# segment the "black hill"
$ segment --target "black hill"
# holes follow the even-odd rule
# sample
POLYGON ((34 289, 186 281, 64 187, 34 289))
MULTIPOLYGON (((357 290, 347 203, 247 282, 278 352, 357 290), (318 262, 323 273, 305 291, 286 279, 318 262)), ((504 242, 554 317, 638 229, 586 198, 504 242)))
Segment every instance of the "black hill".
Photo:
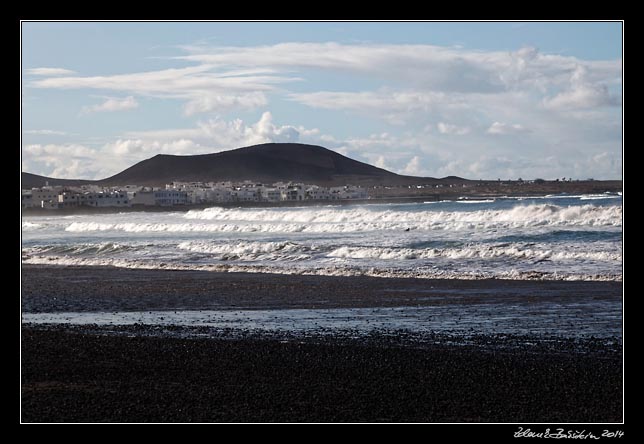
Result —
POLYGON ((61 179, 48 177, 25 172, 21 172, 21 188, 24 189, 38 188, 46 185, 55 186, 69 186, 71 187, 95 183, 97 181, 77 179, 61 179))
POLYGON ((140 162, 121 172, 108 178, 96 181, 45 178, 27 173, 22 174, 23 188, 42 186, 48 181, 50 185, 78 185, 82 183, 93 183, 98 185, 113 186, 130 184, 154 186, 162 186, 173 181, 227 181, 240 182, 246 180, 269 183, 281 181, 295 181, 328 186, 351 184, 358 185, 394 185, 424 183, 435 179, 399 175, 352 159, 320 146, 292 143, 268 143, 211 154, 182 156, 161 154, 140 162))
POLYGON ((343 185, 349 183, 368 183, 397 182, 404 177, 349 158, 319 146, 291 143, 268 143, 211 154, 186 156, 158 155, 138 163, 116 175, 100 181, 101 184, 110 185, 136 184, 145 185, 161 185, 175 180, 184 181, 241 181, 248 180, 271 183, 281 181, 298 181, 323 185, 343 185))

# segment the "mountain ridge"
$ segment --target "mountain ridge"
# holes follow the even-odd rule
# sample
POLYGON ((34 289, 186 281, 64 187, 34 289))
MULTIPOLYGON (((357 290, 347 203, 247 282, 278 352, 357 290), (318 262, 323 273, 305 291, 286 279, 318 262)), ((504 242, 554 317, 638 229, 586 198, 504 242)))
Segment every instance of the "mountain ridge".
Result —
POLYGON ((207 154, 184 155, 159 154, 139 162, 112 176, 100 180, 58 179, 22 172, 23 188, 42 186, 46 180, 51 185, 68 185, 94 184, 104 186, 133 185, 162 186, 173 181, 201 182, 220 181, 231 181, 238 182, 246 180, 269 183, 294 181, 327 186, 333 186, 350 184, 370 186, 377 185, 409 185, 439 181, 440 179, 400 175, 350 158, 321 146, 295 143, 267 143, 207 154))

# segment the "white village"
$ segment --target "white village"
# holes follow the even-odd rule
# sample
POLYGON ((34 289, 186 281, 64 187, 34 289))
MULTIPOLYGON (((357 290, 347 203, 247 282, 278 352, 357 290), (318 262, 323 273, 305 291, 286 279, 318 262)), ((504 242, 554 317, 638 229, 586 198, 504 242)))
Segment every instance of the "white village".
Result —
POLYGON ((271 203, 309 201, 327 201, 355 199, 368 199, 367 189, 351 185, 328 187, 289 182, 278 182, 270 185, 248 181, 237 183, 229 182, 173 182, 162 187, 128 185, 117 187, 104 187, 96 185, 64 186, 46 186, 22 191, 21 202, 22 209, 35 208, 54 210, 81 207, 164 207, 205 204, 220 204, 250 202, 266 202, 271 203))

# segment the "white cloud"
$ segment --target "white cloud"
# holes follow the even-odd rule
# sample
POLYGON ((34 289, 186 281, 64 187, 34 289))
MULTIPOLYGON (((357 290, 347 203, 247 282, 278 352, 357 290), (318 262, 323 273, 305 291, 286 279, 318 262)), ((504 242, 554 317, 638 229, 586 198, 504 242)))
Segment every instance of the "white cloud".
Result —
POLYGON ((41 67, 39 68, 31 68, 25 70, 26 74, 40 76, 56 76, 71 75, 76 73, 74 71, 62 68, 57 68, 41 67))
MULTIPOLYGON (((112 90, 145 96, 180 99, 186 101, 185 114, 236 109, 253 109, 267 105, 266 93, 276 91, 276 86, 303 79, 299 77, 284 76, 280 73, 308 69, 328 70, 340 73, 350 73, 392 85, 389 95, 378 92, 349 93, 326 91, 311 91, 289 95, 292 99, 309 106, 332 109, 355 109, 367 105, 377 106, 380 111, 393 108, 393 115, 384 117, 396 122, 397 114, 429 109, 437 98, 445 103, 444 95, 495 94, 511 91, 534 91, 542 96, 548 91, 555 92, 554 101, 557 94, 571 94, 565 90, 575 69, 585 69, 584 86, 577 94, 588 98, 590 91, 600 91, 609 82, 621 82, 621 61, 591 61, 557 55, 543 54, 534 48, 523 48, 515 52, 495 51, 474 51, 461 48, 423 45, 312 43, 289 42, 274 45, 243 47, 219 47, 183 46, 189 54, 176 58, 193 62, 196 66, 126 74, 95 76, 73 76, 53 77, 33 81, 28 85, 39 88, 112 90), (406 90, 397 92, 395 86, 405 84, 406 90)), ((593 106, 606 101, 575 99, 575 103, 593 106)), ((559 101, 570 102, 564 95, 559 101)), ((59 75, 64 71, 52 71, 59 75)))
POLYGON ((59 178, 76 178, 83 175, 85 166, 81 160, 77 159, 70 159, 69 161, 63 164, 59 164, 52 172, 50 177, 59 178))
POLYGON ((390 169, 386 162, 384 155, 380 155, 376 160, 374 163, 374 167, 375 165, 376 167, 388 170, 390 169))
MULTIPOLYGON (((29 172, 50 176, 56 173, 63 177, 90 178, 96 179, 108 177, 121 171, 137 162, 158 154, 174 154, 185 155, 210 153, 252 145, 273 142, 295 142, 317 144, 331 148, 342 154, 369 161, 372 157, 370 150, 393 146, 399 140, 386 133, 375 134, 366 139, 337 140, 330 136, 322 134, 319 129, 299 126, 275 124, 271 112, 264 112, 255 123, 246 123, 240 119, 229 121, 218 118, 201 121, 193 128, 130 132, 121 137, 98 148, 90 148, 79 144, 61 145, 28 145, 23 148, 24 168, 30 168, 29 172)), ((383 155, 379 162, 375 159, 380 166, 390 170, 387 159, 398 159, 406 154, 402 152, 383 155)))
POLYGON ((82 145, 76 144, 68 144, 64 145, 48 144, 44 145, 40 144, 32 144, 23 148, 23 152, 33 156, 58 156, 62 158, 67 157, 91 157, 96 153, 92 150, 82 145))
POLYGON ((188 55, 180 58, 195 66, 127 74, 92 76, 68 75, 31 80, 25 85, 40 88, 109 90, 125 95, 180 100, 185 116, 216 112, 184 128, 128 132, 101 148, 105 164, 91 166, 96 173, 112 167, 111 175, 136 161, 160 152, 187 154, 206 153, 271 141, 294 141, 320 144, 357 159, 384 166, 394 171, 436 176, 455 175, 478 178, 571 176, 587 168, 596 177, 620 177, 621 101, 621 60, 598 61, 543 53, 531 46, 514 51, 482 51, 427 45, 293 43, 248 47, 184 47, 188 55), (273 100, 288 100, 295 111, 300 104, 310 108, 301 118, 310 118, 318 109, 337 111, 329 120, 319 119, 320 129, 300 126, 303 120, 276 124, 270 111, 254 122, 225 116, 231 110, 270 109, 273 100), (332 83, 319 84, 320 70, 330 73, 332 78, 347 78, 354 84, 362 85, 363 90, 329 90, 332 83), (341 114, 361 115, 341 137, 334 126, 338 119, 352 119, 341 114), (605 153, 603 161, 586 162, 542 161, 549 157, 594 159, 605 153), (529 133, 518 148, 515 136, 529 133), (288 89, 297 80, 297 92, 288 89))
POLYGON ((32 144, 23 147, 23 167, 27 171, 52 177, 101 179, 115 174, 142 160, 149 158, 157 154, 176 154, 181 155, 204 154, 269 142, 312 142, 317 140, 320 130, 286 125, 275 125, 271 112, 264 112, 257 122, 247 124, 240 120, 226 121, 219 118, 201 122, 194 128, 127 133, 122 137, 96 148, 92 148, 78 144, 59 145, 53 144, 32 144))
POLYGON ((598 178, 621 177, 621 156, 610 149, 611 143, 596 142, 596 146, 580 151, 576 148, 554 146, 550 151, 524 150, 518 156, 515 151, 505 155, 493 149, 504 140, 488 141, 490 145, 485 145, 485 135, 481 133, 479 141, 467 150, 454 138, 447 138, 435 133, 420 132, 401 136, 385 132, 372 134, 363 138, 340 139, 323 134, 319 129, 309 129, 298 126, 276 124, 271 113, 266 112, 255 122, 247 123, 239 119, 228 121, 219 118, 203 121, 193 128, 126 133, 122 138, 95 148, 79 144, 36 144, 23 147, 23 171, 56 177, 100 179, 117 173, 137 162, 161 153, 172 154, 204 154, 266 142, 295 141, 322 145, 355 159, 403 174, 439 177, 454 175, 475 179, 555 177, 598 178), (566 151, 569 155, 561 156, 560 151, 566 151))
POLYGON ((594 83, 589 80, 588 68, 582 65, 577 65, 570 76, 569 87, 550 98, 544 98, 544 106, 551 109, 561 110, 576 109, 585 109, 619 105, 619 101, 618 97, 611 95, 606 84, 598 83, 594 83))
POLYGON ((31 144, 23 147, 22 151, 23 171, 59 178, 98 178, 95 174, 97 171, 96 165, 104 160, 98 159, 96 150, 90 148, 79 144, 65 144, 61 145, 55 144, 31 144))
POLYGON ((127 140, 118 139, 115 142, 105 145, 106 149, 114 154, 119 155, 124 155, 137 154, 143 152, 145 146, 142 140, 125 139, 127 140))
POLYGON ((114 112, 135 109, 140 105, 132 95, 127 97, 123 98, 108 97, 103 103, 86 107, 83 108, 82 113, 87 114, 102 112, 114 112))
POLYGON ((187 101, 184 110, 188 115, 200 112, 228 110, 238 108, 250 109, 266 104, 265 92, 274 90, 276 84, 300 80, 294 77, 285 77, 273 74, 271 69, 263 69, 227 71, 217 70, 214 65, 203 64, 198 66, 137 73, 86 77, 77 76, 69 77, 53 77, 32 81, 28 86, 39 88, 70 89, 93 89, 118 91, 156 98, 172 98, 187 101))
POLYGON ((214 66, 265 67, 275 69, 315 68, 340 72, 351 72, 366 76, 401 81, 416 88, 438 91, 472 93, 490 93, 522 87, 537 87, 556 86, 566 82, 570 72, 578 66, 583 66, 593 75, 589 77, 593 83, 609 81, 621 77, 621 61, 583 61, 574 57, 540 53, 536 48, 524 47, 515 52, 497 51, 477 51, 454 47, 423 45, 312 43, 290 42, 273 45, 250 47, 219 47, 187 46, 183 48, 192 54, 177 58, 214 66))
POLYGON ((606 106, 611 106, 616 103, 616 99, 610 96, 608 89, 605 85, 580 85, 572 88, 571 90, 560 93, 550 99, 545 99, 544 103, 546 107, 557 109, 568 109, 591 108, 606 106))
MULTIPOLYGON (((549 112, 553 109, 563 110, 567 108, 588 109, 618 105, 619 101, 609 94, 608 84, 621 88, 621 61, 586 61, 573 57, 543 54, 534 48, 523 48, 515 52, 480 52, 430 46, 388 45, 344 45, 310 47, 315 56, 304 57, 304 61, 292 62, 328 69, 356 71, 361 75, 395 83, 374 91, 319 91, 291 93, 289 99, 313 108, 349 111, 379 118, 390 124, 401 125, 422 119, 438 121, 447 121, 462 128, 444 126, 442 134, 463 135, 480 121, 481 113, 488 118, 506 113, 515 116, 541 109, 549 112), (404 90, 392 88, 398 84, 407 85, 404 90), (348 61, 348 53, 356 57, 348 61), (338 54, 327 53, 329 48, 338 54), (323 55, 318 61, 319 50, 323 55)), ((226 60, 233 55, 219 54, 201 58, 213 62, 226 60)), ((279 47, 274 49, 278 54, 276 64, 287 62, 279 47)), ((264 49, 258 53, 267 59, 270 51, 264 49)), ((247 61, 241 54, 242 63, 247 61)))
POLYGON ((412 153, 422 151, 425 144, 422 138, 417 135, 409 135, 405 137, 400 137, 386 133, 373 134, 365 138, 350 138, 343 141, 336 141, 334 145, 321 144, 342 154, 400 174, 409 174, 414 175, 421 174, 425 175, 427 171, 423 166, 424 162, 420 156, 416 156, 412 153))
POLYGON ((224 66, 264 66, 276 68, 314 68, 365 74, 378 77, 402 79, 449 91, 480 90, 489 91, 504 87, 493 68, 508 57, 503 53, 485 53, 428 45, 403 45, 371 44, 351 45, 332 42, 326 43, 310 43, 290 42, 270 46, 248 47, 185 47, 193 54, 179 58, 196 62, 224 66))
POLYGON ((258 121, 248 125, 240 119, 229 121, 219 118, 215 118, 198 122, 197 128, 176 129, 136 132, 127 133, 128 138, 137 139, 146 144, 156 141, 171 141, 181 139, 191 140, 203 149, 211 152, 270 142, 305 142, 311 138, 316 138, 319 133, 318 129, 310 129, 288 125, 277 125, 273 123, 273 115, 269 112, 264 112, 258 121))
POLYGON ((522 133, 529 132, 529 130, 519 124, 509 124, 496 121, 487 129, 487 133, 497 135, 505 135, 518 134, 522 133))
POLYGON ((49 144, 45 145, 37 144, 24 146, 22 150, 23 166, 23 171, 59 178, 102 179, 115 174, 131 166, 135 163, 160 153, 175 154, 193 154, 208 151, 192 141, 184 139, 165 141, 150 141, 123 139, 116 140, 96 148, 78 144, 69 144, 65 145, 49 144))
POLYGON ((467 135, 470 131, 470 127, 460 127, 456 125, 442 122, 440 122, 436 125, 438 129, 441 134, 454 135, 467 135))
POLYGON ((406 111, 427 110, 431 106, 442 101, 444 94, 437 93, 399 92, 390 92, 384 91, 370 92, 323 92, 303 93, 291 94, 290 97, 295 101, 313 107, 329 109, 359 109, 378 108, 379 110, 385 108, 393 108, 398 111, 406 111))
POLYGON ((442 106, 451 106, 450 103, 458 103, 458 99, 453 98, 448 100, 444 93, 427 91, 396 91, 381 90, 377 91, 353 92, 332 92, 324 91, 308 93, 294 93, 289 95, 290 99, 299 103, 316 108, 336 110, 346 110, 355 111, 362 114, 371 114, 383 119, 391 124, 400 125, 421 113, 426 113, 442 106))
POLYGON ((63 131, 52 130, 46 129, 42 129, 38 130, 27 130, 23 131, 23 134, 36 135, 58 136, 64 136, 68 135, 68 133, 63 131))
POLYGON ((408 175, 418 176, 422 175, 422 170, 420 158, 418 156, 414 156, 407 164, 402 172, 403 174, 408 175))
POLYGON ((212 111, 220 111, 232 109, 246 109, 250 110, 267 105, 268 101, 264 93, 255 91, 256 92, 244 93, 236 95, 214 93, 209 95, 208 94, 194 98, 187 102, 184 108, 184 114, 190 115, 212 111))

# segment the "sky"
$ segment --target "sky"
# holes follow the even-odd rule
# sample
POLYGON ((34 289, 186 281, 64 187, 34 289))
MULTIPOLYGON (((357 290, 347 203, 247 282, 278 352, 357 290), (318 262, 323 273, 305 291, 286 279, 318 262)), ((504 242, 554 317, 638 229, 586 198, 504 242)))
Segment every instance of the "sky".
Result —
POLYGON ((455 175, 471 179, 566 178, 622 179, 622 111, 623 103, 622 22, 23 22, 21 26, 22 143, 22 171, 59 178, 101 179, 115 174, 135 163, 161 153, 183 155, 210 153, 268 142, 295 142, 321 145, 346 156, 403 174, 437 177, 455 175))

